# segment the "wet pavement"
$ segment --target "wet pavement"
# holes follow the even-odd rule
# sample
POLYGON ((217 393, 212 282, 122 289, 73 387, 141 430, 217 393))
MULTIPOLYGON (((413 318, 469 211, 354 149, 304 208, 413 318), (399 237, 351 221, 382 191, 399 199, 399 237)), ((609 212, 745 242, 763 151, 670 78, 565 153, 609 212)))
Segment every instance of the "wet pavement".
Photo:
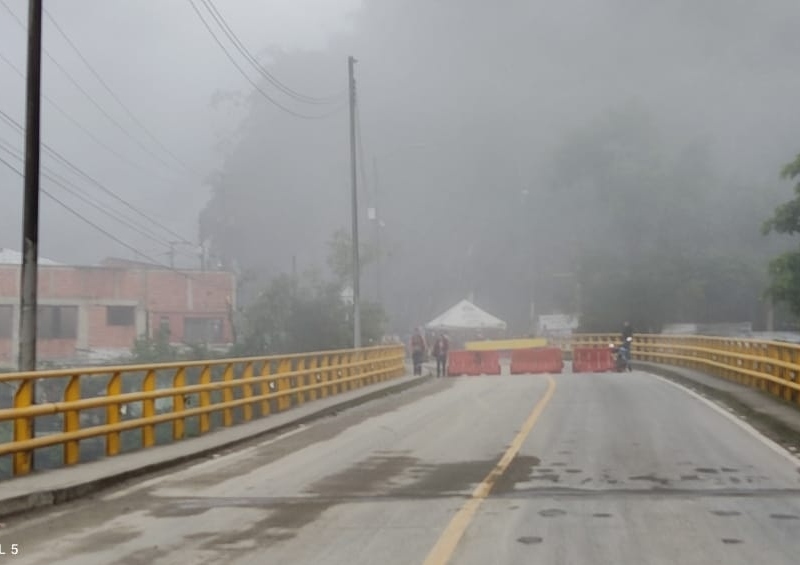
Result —
POLYGON ((22 551, 9 562, 81 564, 263 564, 382 564, 445 563, 440 557, 426 561, 432 548, 459 523, 463 534, 447 556, 453 564, 680 564, 796 563, 800 548, 800 461, 711 404, 653 375, 637 372, 627 374, 557 375, 554 394, 502 474, 495 476, 489 497, 475 501, 475 488, 493 473, 549 387, 546 376, 516 376, 439 379, 213 458, 46 513, 9 520, 0 532, 2 548, 16 543, 22 551), (475 511, 462 520, 464 507, 471 504, 475 511))

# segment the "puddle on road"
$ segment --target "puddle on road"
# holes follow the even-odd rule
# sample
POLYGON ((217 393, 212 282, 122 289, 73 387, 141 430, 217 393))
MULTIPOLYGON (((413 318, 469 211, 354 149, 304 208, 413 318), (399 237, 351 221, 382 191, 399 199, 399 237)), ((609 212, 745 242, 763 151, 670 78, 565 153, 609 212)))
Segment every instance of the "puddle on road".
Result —
POLYGON ((795 515, 791 514, 771 514, 770 517, 774 519, 781 520, 800 520, 800 516, 795 515))
POLYGON ((543 538, 536 536, 521 536, 523 537, 517 538, 517 542, 526 545, 532 545, 542 543, 543 538))
POLYGON ((716 510, 715 510, 710 512, 712 513, 712 514, 723 517, 740 516, 741 512, 736 511, 716 510))
POLYGON ((534 468, 540 464, 539 458, 532 456, 517 456, 512 461, 504 473, 496 482, 492 490, 492 494, 503 494, 513 492, 518 483, 530 481, 534 468))
POLYGON ((537 513, 543 517, 557 517, 561 516, 566 515, 566 511, 559 509, 546 509, 537 513))
POLYGON ((552 473, 548 474, 537 475, 528 479, 531 481, 546 481, 556 483, 558 483, 561 477, 557 474, 552 473))
POLYGON ((733 538, 723 538, 722 541, 725 544, 739 544, 743 543, 743 541, 739 539, 733 538))
POLYGON ((419 465, 419 459, 405 455, 379 455, 368 459, 337 473, 328 476, 312 484, 305 492, 310 494, 347 496, 366 495, 388 488, 388 483, 391 479, 400 475, 405 471, 419 465))
POLYGON ((650 482, 655 484, 659 484, 664 486, 669 485, 670 481, 666 478, 658 477, 652 474, 645 475, 633 476, 629 477, 629 480, 634 481, 641 481, 650 482))
MULTIPOLYGON (((281 499, 265 497, 178 499, 167 501, 151 511, 151 515, 158 517, 187 517, 207 512, 213 508, 227 507, 256 508, 268 511, 268 516, 253 521, 244 529, 203 535, 202 549, 232 553, 250 551, 254 541, 260 548, 294 538, 302 528, 315 521, 327 510, 337 505, 390 498, 423 498, 453 496, 469 496, 473 488, 487 477, 496 466, 501 456, 487 460, 446 463, 426 463, 406 453, 382 451, 376 455, 310 484, 301 496, 281 499)), ((514 492, 517 483, 530 481, 533 471, 540 463, 539 457, 519 456, 513 459, 503 474, 495 480, 491 493, 500 495, 514 492)), ((556 516, 563 511, 553 510, 543 516, 556 516)))

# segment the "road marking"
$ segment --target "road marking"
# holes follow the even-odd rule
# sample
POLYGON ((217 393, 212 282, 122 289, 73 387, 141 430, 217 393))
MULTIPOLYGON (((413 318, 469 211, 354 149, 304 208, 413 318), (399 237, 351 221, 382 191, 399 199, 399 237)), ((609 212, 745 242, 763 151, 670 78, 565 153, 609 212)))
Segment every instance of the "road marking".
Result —
POLYGON ((483 501, 487 498, 496 482, 503 474, 521 448, 524 442, 534 427, 542 412, 553 396, 556 387, 556 383, 552 376, 548 376, 548 387, 544 395, 536 404, 516 436, 503 456, 492 470, 473 491, 470 498, 459 510, 449 523, 424 561, 424 565, 446 565, 452 557, 459 542, 483 501))
POLYGON ((708 398, 704 397, 684 386, 669 379, 650 373, 645 373, 670 385, 695 398, 738 426, 750 435, 770 449, 788 460, 796 466, 798 462, 798 457, 773 440, 764 435, 753 426, 744 421, 744 418, 737 416, 731 408, 721 406, 712 401, 708 398))

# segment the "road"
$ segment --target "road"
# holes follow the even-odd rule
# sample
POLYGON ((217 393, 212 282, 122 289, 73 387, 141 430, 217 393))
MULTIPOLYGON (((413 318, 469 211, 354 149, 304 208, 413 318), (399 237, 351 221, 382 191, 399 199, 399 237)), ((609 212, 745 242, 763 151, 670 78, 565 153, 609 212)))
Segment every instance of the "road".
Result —
POLYGON ((656 376, 635 372, 627 374, 480 377, 436 380, 244 448, 45 514, 7 525, 0 532, 2 546, 18 543, 22 553, 5 561, 20 564, 290 564, 373 565, 599 564, 630 565, 796 564, 800 553, 800 465, 796 459, 707 401, 656 376))

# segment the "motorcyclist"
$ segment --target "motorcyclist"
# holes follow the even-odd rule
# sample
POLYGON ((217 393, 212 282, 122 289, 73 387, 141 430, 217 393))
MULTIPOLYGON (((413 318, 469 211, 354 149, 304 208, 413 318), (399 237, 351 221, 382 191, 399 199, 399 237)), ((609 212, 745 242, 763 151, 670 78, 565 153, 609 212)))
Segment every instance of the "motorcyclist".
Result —
POLYGON ((630 363, 631 357, 631 351, 633 338, 629 336, 623 342, 615 351, 617 356, 617 369, 622 370, 633 371, 630 363))

